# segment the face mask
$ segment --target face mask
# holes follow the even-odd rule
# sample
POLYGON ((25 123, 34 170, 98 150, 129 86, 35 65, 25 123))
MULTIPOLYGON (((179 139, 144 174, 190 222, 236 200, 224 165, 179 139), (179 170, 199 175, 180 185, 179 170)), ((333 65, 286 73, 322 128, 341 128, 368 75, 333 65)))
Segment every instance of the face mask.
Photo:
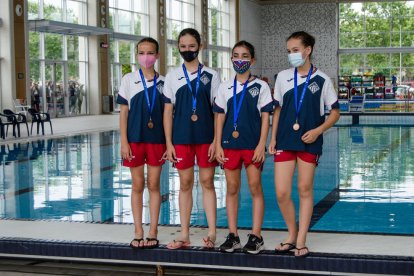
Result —
POLYGON ((196 58, 197 58, 199 52, 198 50, 196 51, 180 51, 180 54, 182 57, 186 62, 190 62, 192 61, 196 58))
POLYGON ((249 70, 249 69, 251 65, 251 61, 249 60, 233 60, 233 67, 237 74, 242 74, 249 70))
POLYGON ((298 67, 302 66, 305 62, 305 59, 303 59, 302 55, 303 54, 299 52, 297 53, 292 53, 288 55, 289 63, 294 67, 298 67))
POLYGON ((146 69, 152 67, 155 63, 157 59, 156 55, 153 55, 145 54, 143 55, 138 55, 138 61, 141 67, 146 68, 146 69))

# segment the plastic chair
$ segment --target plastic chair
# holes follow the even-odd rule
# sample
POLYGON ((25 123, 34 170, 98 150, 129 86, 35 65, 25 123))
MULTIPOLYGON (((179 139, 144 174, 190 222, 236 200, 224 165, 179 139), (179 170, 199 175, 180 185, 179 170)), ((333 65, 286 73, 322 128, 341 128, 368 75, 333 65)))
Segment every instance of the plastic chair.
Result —
POLYGON ((32 117, 31 132, 32 135, 33 125, 35 122, 37 125, 37 134, 39 134, 39 125, 41 126, 42 130, 42 135, 44 135, 44 124, 45 122, 49 122, 51 130, 51 134, 53 134, 53 130, 50 116, 48 113, 38 112, 34 109, 30 108, 29 107, 28 112, 32 117))
POLYGON ((5 128, 6 126, 8 131, 8 126, 11 125, 13 126, 13 136, 16 137, 15 131, 16 121, 16 120, 14 116, 6 115, 0 113, 0 137, 4 139, 6 138, 7 132, 4 128, 5 128))
POLYGON ((31 106, 29 105, 27 105, 26 100, 22 99, 15 99, 14 102, 15 108, 15 112, 18 113, 24 114, 27 118, 27 113, 29 108, 31 108, 31 106))
MULTIPOLYGON (((19 113, 15 113, 11 110, 9 109, 5 109, 4 108, 3 113, 8 116, 13 116, 15 117, 15 121, 17 125, 18 137, 20 137, 20 124, 22 123, 26 124, 27 132, 28 136, 30 135, 28 127, 27 117, 23 114, 19 113)), ((6 132, 6 136, 8 132, 8 127, 7 125, 6 132)))

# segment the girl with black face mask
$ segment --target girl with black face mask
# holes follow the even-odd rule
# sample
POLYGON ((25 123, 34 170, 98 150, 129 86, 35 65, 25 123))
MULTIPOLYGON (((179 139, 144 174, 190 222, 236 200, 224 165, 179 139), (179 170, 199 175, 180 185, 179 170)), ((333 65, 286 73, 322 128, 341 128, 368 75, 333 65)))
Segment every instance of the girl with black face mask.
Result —
POLYGON ((181 233, 177 240, 173 240, 167 246, 170 250, 190 246, 189 229, 192 205, 192 190, 194 182, 194 167, 196 159, 199 170, 199 179, 203 192, 203 202, 208 223, 208 233, 203 239, 204 246, 208 248, 214 248, 216 237, 216 196, 214 186, 214 173, 216 165, 214 147, 214 115, 212 109, 214 99, 220 82, 217 72, 201 64, 197 58, 201 47, 201 37, 197 30, 190 28, 181 31, 178 38, 178 47, 184 63, 167 74, 164 89, 165 102, 164 117, 164 128, 167 148, 166 157, 177 168, 180 178, 179 207, 180 211, 181 233))

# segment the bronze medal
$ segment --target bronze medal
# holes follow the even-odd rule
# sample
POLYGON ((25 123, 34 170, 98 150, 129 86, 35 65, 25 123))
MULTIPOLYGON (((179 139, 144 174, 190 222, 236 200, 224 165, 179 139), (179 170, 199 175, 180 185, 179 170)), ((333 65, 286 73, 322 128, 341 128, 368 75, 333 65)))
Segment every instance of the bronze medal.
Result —
POLYGON ((195 114, 194 113, 191 117, 191 119, 194 123, 195 122, 198 120, 198 116, 195 114))
POLYGON ((239 133, 237 130, 234 130, 232 133, 232 137, 236 139, 238 138, 240 134, 239 133))
POLYGON ((298 131, 300 129, 300 125, 297 123, 296 122, 293 126, 293 130, 298 131))
POLYGON ((150 120, 147 125, 148 127, 148 128, 152 129, 154 126, 153 122, 151 121, 153 120, 150 120))

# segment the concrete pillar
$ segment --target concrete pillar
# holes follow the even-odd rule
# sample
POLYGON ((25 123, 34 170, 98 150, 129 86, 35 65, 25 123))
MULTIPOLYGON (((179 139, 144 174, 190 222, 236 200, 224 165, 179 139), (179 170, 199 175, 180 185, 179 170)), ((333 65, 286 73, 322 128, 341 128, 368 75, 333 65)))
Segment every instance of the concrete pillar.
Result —
MULTIPOLYGON (((154 22, 158 28, 155 29, 159 32, 158 33, 150 33, 150 35, 157 39, 158 36, 158 41, 160 46, 159 71, 160 74, 165 76, 167 72, 167 65, 166 54, 167 44, 166 29, 167 31, 166 22, 166 0, 160 0, 156 1, 149 1, 158 4, 154 7, 152 3, 149 10, 153 13, 150 12, 150 26, 154 26, 154 22), (155 10, 151 9, 155 8, 155 10)), ((151 32, 151 27, 149 31, 151 32)))

